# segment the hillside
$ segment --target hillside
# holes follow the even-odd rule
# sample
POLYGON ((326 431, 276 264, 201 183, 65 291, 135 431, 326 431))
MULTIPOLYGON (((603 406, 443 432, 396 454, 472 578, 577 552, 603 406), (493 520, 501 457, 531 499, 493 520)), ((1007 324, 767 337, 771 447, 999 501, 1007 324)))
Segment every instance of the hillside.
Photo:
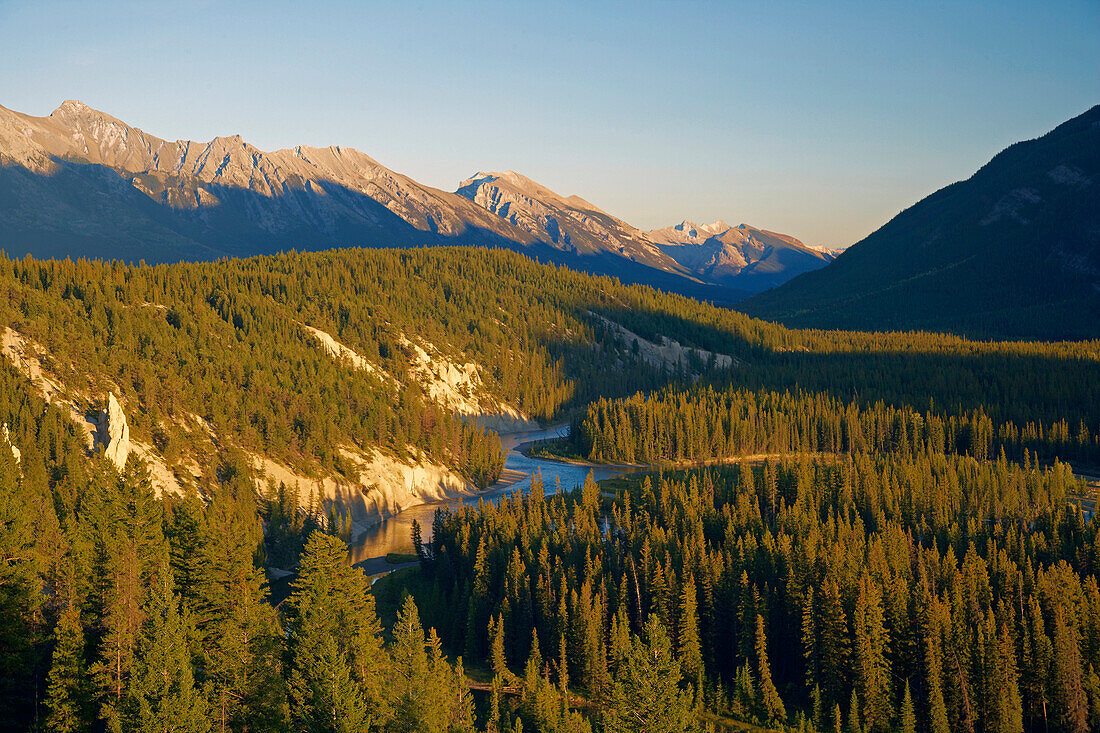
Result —
POLYGON ((494 433, 570 418, 594 400, 688 383, 737 384, 773 389, 809 389, 848 399, 857 383, 863 400, 924 407, 930 394, 946 410, 970 411, 988 403, 996 420, 1056 422, 1091 422, 1100 405, 1097 389, 1080 389, 1096 359, 1096 343, 1049 347, 984 344, 937 336, 916 337, 792 331, 689 299, 535 263, 516 253, 470 247, 405 250, 357 249, 152 267, 85 261, 0 260, 2 355, 78 425, 88 449, 144 459, 158 494, 175 494, 209 486, 219 463, 243 451, 260 486, 298 486, 302 506, 319 505, 357 523, 370 523, 415 503, 466 492, 496 480, 501 453, 494 433), (102 413, 123 414, 104 425, 102 413), (125 431, 123 447, 112 440, 125 431))
POLYGON ((906 210, 822 269, 808 273, 737 306, 743 312, 796 327, 870 329, 922 329, 1001 338, 1074 339, 1100 336, 1100 109, 1099 105, 1037 139, 1015 144, 999 154, 970 178, 942 189, 906 210))
POLYGON ((0 264, 4 358, 37 385, 38 393, 74 419, 89 450, 107 449, 122 469, 129 453, 145 461, 158 494, 178 494, 210 485, 220 462, 239 451, 248 457, 260 488, 283 483, 299 490, 298 501, 357 523, 370 523, 416 503, 471 492, 494 481, 500 471, 500 446, 493 431, 524 429, 569 413, 599 395, 666 384, 685 370, 705 371, 707 359, 668 342, 676 324, 645 331, 660 349, 613 320, 617 311, 643 313, 652 307, 671 314, 689 301, 541 265, 514 253, 469 248, 352 250, 152 267, 86 261, 3 260, 0 264), (120 414, 105 425, 101 413, 120 414), (121 446, 112 437, 126 431, 121 446))
MULTIPOLYGON (((411 698, 401 679, 451 695, 453 715, 473 717, 465 672, 442 654, 514 676, 527 659, 522 687, 511 677, 507 715, 522 714, 533 730, 562 730, 542 717, 549 710, 579 730, 614 706, 600 690, 623 681, 621 656, 650 657, 637 634, 660 651, 662 634, 698 612, 704 636, 723 628, 721 645, 708 642, 687 678, 732 685, 737 666, 752 635, 720 609, 767 613, 777 658, 795 659, 801 604, 781 548, 811 546, 856 568, 882 567, 879 537, 892 531, 889 556, 905 569, 915 541, 941 549, 932 566, 954 570, 968 547, 994 548, 1007 534, 1039 574, 1061 557, 1092 565, 1095 537, 1066 500, 1082 488, 1058 460, 1095 460, 1100 453, 1099 343, 981 343, 943 335, 796 331, 682 297, 541 264, 511 251, 457 247, 340 250, 158 266, 0 258, 0 589, 0 655, 4 664, 0 702, 19 730, 72 694, 72 719, 140 721, 165 680, 192 697, 185 711, 227 720, 233 730, 285 730, 306 705, 297 695, 303 674, 355 681, 339 699, 372 701, 386 721, 411 698), (408 569, 415 602, 394 587, 393 644, 384 647, 367 577, 348 564, 344 537, 414 503, 476 494, 500 469, 500 443, 478 424, 500 429, 574 418, 581 452, 597 460, 722 460, 745 453, 794 453, 764 467, 642 482, 606 503, 593 485, 568 495, 532 494, 438 516, 439 537, 420 546, 424 570, 408 569), (541 677, 540 652, 556 646, 560 664, 541 677), (356 648, 307 657, 313 643, 356 648), (371 665, 339 666, 352 654, 373 654, 371 665), (605 526, 626 544, 606 542, 605 526)), ((753 703, 742 678, 737 699, 705 699, 706 710, 739 719, 780 720, 753 703)), ((800 667, 775 667, 789 709, 810 709, 800 667)), ((666 637, 663 655, 673 694, 655 713, 691 708, 677 687, 684 645, 671 658, 666 637)), ((834 597, 854 604, 860 573, 833 570, 834 597)), ((916 629, 899 600, 891 633, 916 629)), ((840 679, 829 690, 829 701, 850 699, 850 683, 840 679)), ((888 588, 914 587, 891 573, 888 588)))

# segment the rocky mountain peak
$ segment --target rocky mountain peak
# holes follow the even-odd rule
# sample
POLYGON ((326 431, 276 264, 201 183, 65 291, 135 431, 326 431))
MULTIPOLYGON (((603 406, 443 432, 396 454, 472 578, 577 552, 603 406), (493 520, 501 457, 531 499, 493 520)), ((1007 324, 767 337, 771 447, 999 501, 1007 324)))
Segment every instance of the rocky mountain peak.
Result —
MULTIPOLYGON (((47 240, 52 253, 156 262, 273 252, 292 247, 311 249, 355 245, 421 246, 427 244, 478 244, 537 250, 539 258, 682 292, 704 289, 725 300, 724 287, 661 249, 667 242, 652 237, 576 195, 562 195, 514 170, 480 170, 451 193, 426 186, 387 168, 352 147, 301 147, 265 152, 248 143, 240 134, 216 137, 208 142, 160 139, 77 100, 66 100, 46 118, 0 109, 0 194, 15 190, 14 205, 0 209, 0 236, 10 254, 39 253, 47 240)), ((670 240, 684 245, 686 228, 696 246, 725 233, 730 227, 722 220, 703 226, 685 220, 670 240)))
POLYGON ((65 100, 58 106, 50 116, 61 116, 67 114, 81 113, 93 109, 81 101, 77 100, 65 100))

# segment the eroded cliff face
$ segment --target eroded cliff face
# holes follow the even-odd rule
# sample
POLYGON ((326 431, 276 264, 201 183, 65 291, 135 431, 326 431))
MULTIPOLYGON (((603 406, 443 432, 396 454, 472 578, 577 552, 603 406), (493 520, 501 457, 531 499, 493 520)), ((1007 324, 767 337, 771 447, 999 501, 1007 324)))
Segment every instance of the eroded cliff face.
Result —
POLYGON ((422 346, 404 338, 401 344, 411 351, 414 375, 430 398, 438 404, 451 410, 478 426, 501 433, 538 429, 539 425, 513 406, 493 397, 484 386, 480 366, 474 362, 458 363, 453 361, 428 342, 422 346))
POLYGON ((104 456, 120 470, 124 468, 132 448, 131 444, 129 427, 124 413, 114 393, 109 393, 107 408, 101 413, 96 439, 104 448, 104 456))
POLYGON ((11 439, 9 428, 7 423, 4 423, 1 431, 4 442, 6 442, 10 448, 14 460, 17 464, 21 462, 21 451, 14 444, 11 439))
POLYGON ((590 315, 596 318, 617 334, 630 349, 637 343, 639 356, 645 361, 658 367, 683 368, 689 366, 693 360, 706 365, 712 363, 718 368, 727 369, 741 365, 741 361, 730 355, 712 352, 704 349, 684 346, 674 340, 661 336, 660 344, 650 341, 619 324, 589 310, 590 315))
POLYGON ((401 459, 376 449, 367 453, 348 447, 340 448, 341 455, 356 467, 357 474, 354 480, 332 475, 309 476, 268 457, 253 454, 252 459, 263 491, 269 492, 281 485, 297 493, 299 505, 307 507, 312 503, 326 513, 331 508, 351 516, 355 531, 375 524, 412 506, 429 502, 475 495, 478 490, 454 471, 433 461, 423 454, 410 453, 410 459, 401 459))
MULTIPOLYGON (((408 376, 417 382, 430 399, 480 427, 500 433, 515 432, 537 429, 539 425, 515 407, 493 396, 484 384, 481 366, 472 362, 460 362, 446 355, 434 345, 422 340, 418 343, 402 335, 400 343, 410 356, 411 372, 408 376)), ((389 388, 400 389, 400 384, 396 378, 323 330, 305 324, 304 328, 330 357, 355 369, 375 376, 389 388)))
MULTIPOLYGON (((303 466, 292 467, 267 455, 252 454, 257 490, 263 493, 282 485, 297 491, 300 507, 334 508, 339 515, 348 514, 359 528, 375 524, 413 505, 477 494, 477 489, 456 472, 409 447, 402 458, 376 448, 366 452, 348 445, 340 449, 341 456, 355 469, 353 478, 303 466)), ((217 433, 207 421, 196 415, 183 415, 176 424, 161 426, 185 434, 192 449, 169 464, 153 445, 133 437, 117 384, 107 395, 106 408, 97 412, 91 409, 95 401, 90 391, 72 388, 43 366, 50 361, 44 348, 10 328, 3 329, 0 351, 28 378, 48 402, 61 408, 83 431, 89 453, 101 449, 104 458, 121 471, 131 453, 146 463, 156 495, 181 494, 189 486, 201 492, 201 463, 211 459, 230 439, 217 433)), ((496 419, 498 427, 533 424, 512 408, 504 406, 492 411, 474 364, 451 364, 431 347, 433 356, 419 346, 415 378, 425 380, 425 391, 452 409, 461 409, 472 418, 496 419)), ((329 355, 354 369, 375 375, 389 389, 399 389, 396 379, 323 331, 306 326, 307 331, 329 355)), ((7 443, 18 461, 19 451, 10 441, 5 425, 0 440, 7 443)))
POLYGON ((196 478, 196 471, 183 466, 170 467, 150 444, 132 439, 122 405, 113 391, 108 394, 107 409, 96 414, 92 408, 95 401, 90 390, 73 388, 63 383, 60 378, 43 367, 43 357, 47 355, 45 349, 9 327, 4 327, 0 343, 0 351, 38 390, 46 402, 60 408, 75 423, 82 434, 89 452, 94 451, 98 445, 103 447, 104 456, 121 471, 132 452, 146 463, 156 495, 183 493, 183 484, 196 478))

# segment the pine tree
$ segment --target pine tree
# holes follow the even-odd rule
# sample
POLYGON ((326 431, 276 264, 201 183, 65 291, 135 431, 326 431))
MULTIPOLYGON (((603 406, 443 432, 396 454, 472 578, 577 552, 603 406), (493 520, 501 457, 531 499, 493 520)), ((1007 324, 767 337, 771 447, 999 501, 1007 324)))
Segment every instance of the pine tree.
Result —
POLYGON ((690 730, 694 725, 690 700, 678 687, 681 680, 680 666, 672 652, 672 646, 664 627, 656 616, 651 616, 645 627, 645 639, 632 638, 630 652, 616 673, 609 702, 602 714, 605 729, 630 733, 680 733, 690 730))
POLYGON ((930 733, 950 733, 946 706, 943 693, 942 664, 942 655, 940 638, 930 624, 925 631, 926 636, 925 659, 925 669, 928 692, 928 705, 929 727, 930 733))
POLYGON ((677 649, 684 677, 695 686, 697 694, 702 694, 703 664, 699 630, 699 621, 694 578, 689 574, 684 581, 680 599, 679 634, 677 649))
POLYGON ((914 705, 911 695, 908 679, 905 684, 904 693, 900 713, 900 724, 899 729, 900 733, 916 733, 916 727, 917 723, 914 705))
POLYGON ((253 498, 253 490, 247 478, 232 479, 228 476, 240 476, 240 468, 229 468, 225 482, 208 507, 206 514, 207 537, 201 552, 206 582, 198 589, 201 617, 198 630, 203 640, 205 677, 217 730, 282 730, 287 726, 286 691, 283 677, 281 647, 275 615, 266 598, 264 577, 253 561, 262 539, 253 498))
MULTIPOLYGON (((820 676, 818 668, 818 652, 819 636, 815 622, 814 599, 815 594, 813 587, 808 587, 803 598, 802 609, 801 629, 802 651, 805 664, 805 681, 807 689, 814 689, 820 692, 820 676)), ((821 720, 816 724, 821 727, 821 720)))
POLYGON ((539 647, 537 630, 532 628, 530 649, 524 670, 524 695, 525 699, 534 695, 538 688, 541 677, 543 663, 539 647))
POLYGON ((821 684, 826 700, 833 704, 840 704, 844 702, 843 696, 848 687, 848 680, 850 675, 851 653, 847 620, 838 585, 835 581, 829 581, 824 585, 819 630, 818 652, 821 668, 821 684))
POLYGON ((455 686, 465 686, 465 680, 456 680, 442 656, 438 638, 432 630, 426 639, 419 617, 419 613, 412 596, 406 596, 394 627, 393 660, 393 681, 389 691, 394 717, 388 728, 395 731, 445 731, 450 722, 460 720, 468 709, 468 701, 463 697, 454 695, 455 686))
POLYGON ((768 659, 766 634, 763 616, 758 614, 756 618, 756 632, 755 637, 756 659, 762 707, 769 724, 782 724, 786 719, 786 712, 785 707, 773 683, 768 659))
POLYGON ((288 631, 289 680, 291 713, 296 725, 307 731, 355 731, 367 726, 370 721, 384 719, 383 677, 388 667, 380 639, 380 627, 367 581, 361 572, 347 564, 347 549, 340 539, 314 531, 307 543, 302 558, 300 572, 289 600, 288 631))
POLYGON ((146 618, 138 647, 128 698, 124 707, 127 728, 136 730, 187 733, 202 733, 209 730, 210 724, 206 702, 195 685, 188 640, 191 633, 190 620, 180 613, 178 596, 173 591, 171 574, 167 561, 164 561, 154 585, 146 611, 146 618))
POLYGON ((1088 712, 1087 702, 1082 683, 1083 669, 1074 625, 1067 623, 1061 609, 1057 609, 1055 619, 1054 642, 1054 697, 1057 709, 1057 715, 1063 729, 1071 733, 1083 733, 1088 730, 1087 718, 1088 712))
POLYGON ((496 617, 490 617, 488 634, 491 641, 491 654, 490 658, 492 671, 506 680, 512 676, 508 669, 505 652, 503 615, 496 617))
POLYGON ((989 681, 986 695, 990 700, 991 714, 988 729, 1004 733, 1023 733, 1023 716, 1018 684, 1014 645, 1008 633, 1007 625, 1002 624, 999 635, 995 631, 995 621, 991 612, 987 620, 988 648, 986 655, 991 667, 989 681))
POLYGON ((138 646, 148 606, 149 591, 165 581, 165 573, 161 567, 166 554, 162 529, 162 511, 156 500, 147 471, 139 461, 132 459, 127 464, 123 476, 113 475, 88 499, 86 528, 94 545, 97 592, 95 599, 97 622, 102 631, 96 661, 91 672, 101 690, 100 715, 111 729, 121 726, 122 707, 126 704, 138 646))
POLYGON ((47 683, 48 687, 46 729, 52 733, 71 733, 88 729, 91 724, 91 700, 87 667, 85 659, 85 639, 78 608, 69 604, 62 610, 54 634, 54 651, 47 683))
POLYGON ((824 731, 826 723, 825 715, 826 715, 824 700, 819 686, 815 686, 811 695, 812 709, 812 718, 815 729, 819 731, 824 731))
POLYGON ((877 585, 865 575, 860 584, 854 620, 858 687, 863 700, 862 715, 863 724, 868 732, 888 731, 893 715, 890 687, 889 665, 885 655, 889 643, 887 630, 884 623, 883 610, 877 585))
POLYGON ((856 691, 853 690, 850 698, 848 721, 845 733, 864 733, 864 729, 860 721, 859 708, 859 702, 856 691))

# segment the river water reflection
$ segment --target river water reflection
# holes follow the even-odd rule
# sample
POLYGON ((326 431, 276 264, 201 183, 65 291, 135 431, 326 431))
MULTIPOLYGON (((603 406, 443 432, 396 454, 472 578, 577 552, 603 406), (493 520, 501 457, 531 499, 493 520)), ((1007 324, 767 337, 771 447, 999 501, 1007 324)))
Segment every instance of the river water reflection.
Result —
POLYGON ((355 538, 349 549, 351 563, 370 562, 375 565, 390 552, 407 553, 412 552, 411 531, 413 520, 420 523, 423 541, 430 541, 435 510, 447 506, 456 508, 465 503, 475 505, 481 500, 494 501, 513 492, 528 492, 532 479, 540 470, 546 494, 556 493, 559 485, 564 491, 583 484, 590 471, 598 481, 635 470, 621 467, 594 468, 529 457, 517 451, 516 447, 527 442, 565 436, 568 432, 568 425, 563 425, 551 428, 501 435, 502 446, 506 451, 505 470, 525 473, 525 477, 502 489, 485 492, 475 496, 413 506, 375 526, 369 528, 355 538))

